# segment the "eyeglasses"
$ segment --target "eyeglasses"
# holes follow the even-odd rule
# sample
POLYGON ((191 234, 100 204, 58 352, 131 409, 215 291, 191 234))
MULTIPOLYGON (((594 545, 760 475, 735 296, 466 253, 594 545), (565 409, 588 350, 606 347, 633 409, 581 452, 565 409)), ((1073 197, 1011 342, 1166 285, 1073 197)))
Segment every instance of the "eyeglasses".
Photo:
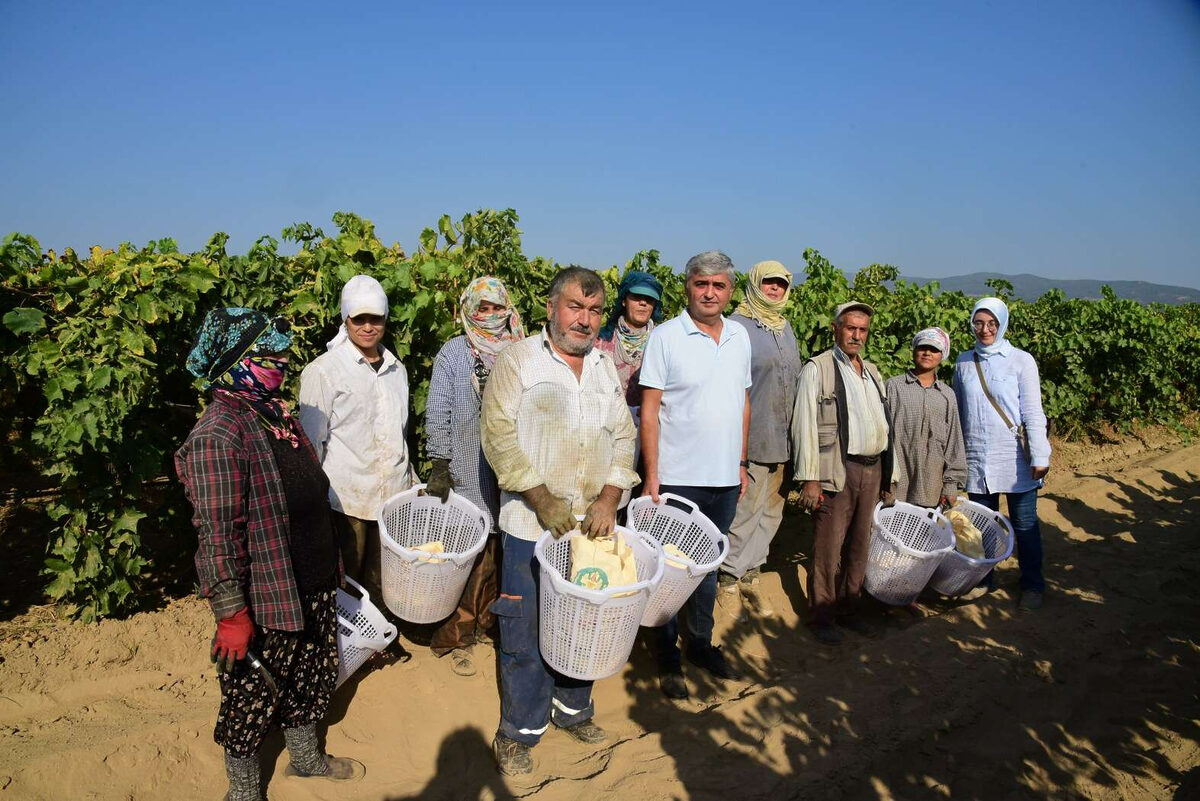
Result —
POLYGON ((981 320, 972 321, 972 328, 977 331, 988 330, 998 330, 999 326, 998 322, 994 320, 987 321, 981 320))

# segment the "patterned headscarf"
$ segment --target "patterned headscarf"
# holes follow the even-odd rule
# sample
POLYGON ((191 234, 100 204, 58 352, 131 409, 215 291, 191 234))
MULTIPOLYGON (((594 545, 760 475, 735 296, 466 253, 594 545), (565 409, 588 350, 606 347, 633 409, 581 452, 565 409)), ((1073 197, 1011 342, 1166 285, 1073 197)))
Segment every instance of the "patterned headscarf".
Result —
POLYGON ((289 322, 282 318, 270 318, 258 310, 236 307, 212 310, 204 318, 186 362, 187 369, 194 375, 203 378, 216 395, 248 404, 255 410, 264 426, 278 438, 287 440, 296 448, 299 444, 295 423, 279 393, 285 376, 287 360, 282 355, 290 346, 292 338, 289 322))
POLYGON ((512 303, 506 289, 500 280, 491 276, 484 276, 470 281, 459 300, 459 317, 475 362, 475 370, 472 381, 482 395, 483 387, 499 353, 510 344, 524 338, 525 334, 519 314, 512 303), (503 311, 485 314, 479 313, 479 305, 485 301, 503 306, 503 311))
POLYGON ((919 331, 914 337, 912 341, 912 346, 914 350, 921 345, 929 345, 938 349, 941 353, 941 361, 948 357, 950 350, 950 338, 947 332, 939 327, 931 327, 919 331))
POLYGON ((769 260, 757 263, 750 270, 745 297, 735 311, 739 314, 757 320, 776 333, 782 331, 787 322, 781 313, 789 298, 793 277, 786 267, 778 261, 769 260), (777 301, 770 300, 762 290, 762 282, 769 278, 778 278, 787 281, 787 288, 782 298, 777 301))
POLYGON ((976 335, 975 350, 983 354, 990 355, 1005 349, 1009 344, 1005 338, 1009 317, 1008 307, 1001 299, 993 297, 986 297, 979 300, 973 308, 970 320, 972 334, 975 335, 973 325, 977 311, 984 310, 995 316, 998 325, 994 342, 988 346, 981 345, 976 335))

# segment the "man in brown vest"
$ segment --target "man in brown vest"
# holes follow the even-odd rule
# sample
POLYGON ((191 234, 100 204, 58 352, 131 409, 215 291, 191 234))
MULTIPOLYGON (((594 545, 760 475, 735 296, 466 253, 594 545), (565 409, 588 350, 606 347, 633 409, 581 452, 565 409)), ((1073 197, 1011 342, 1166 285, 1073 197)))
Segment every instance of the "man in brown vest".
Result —
POLYGON ((815 517, 815 548, 808 578, 810 625, 816 639, 828 644, 840 643, 843 636, 834 623, 869 637, 876 633, 875 627, 857 614, 857 602, 861 593, 868 556, 873 510, 878 500, 890 502, 893 477, 885 386, 877 368, 860 357, 868 335, 873 308, 863 302, 846 302, 836 308, 832 327, 836 346, 807 361, 800 372, 792 425, 795 479, 801 486, 801 505, 815 517))

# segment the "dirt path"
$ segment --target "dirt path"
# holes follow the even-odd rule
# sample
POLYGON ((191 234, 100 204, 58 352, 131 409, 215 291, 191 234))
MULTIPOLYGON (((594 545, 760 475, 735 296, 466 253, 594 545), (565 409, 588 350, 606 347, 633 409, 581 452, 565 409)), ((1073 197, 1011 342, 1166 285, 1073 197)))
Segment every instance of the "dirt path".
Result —
MULTIPOLYGON (((838 648, 819 647, 802 629, 804 562, 812 541, 806 517, 788 516, 766 578, 778 616, 739 623, 719 612, 724 643, 747 670, 749 681, 721 686, 688 672, 693 700, 676 704, 660 696, 648 651, 639 644, 626 671, 596 685, 597 721, 611 732, 611 745, 596 752, 551 731, 535 751, 536 770, 528 782, 505 782, 493 772, 487 747, 499 714, 492 652, 484 649, 481 675, 463 680, 411 642, 412 659, 378 668, 341 689, 328 723, 328 750, 357 757, 369 766, 366 779, 349 787, 282 778, 281 739, 269 740, 267 763, 276 763, 268 795, 277 801, 308 799, 648 799, 1021 799, 1025 798, 1200 799, 1200 445, 1130 456, 1118 449, 1067 452, 1041 503, 1049 586, 1047 606, 1037 615, 1013 611, 1014 562, 1001 569, 1001 590, 975 603, 931 602, 921 620, 899 611, 881 613, 886 632, 876 641, 854 637, 838 648)), ((67 625, 35 612, 0 627, 0 799, 218 799, 225 790, 220 750, 210 741, 218 691, 205 655, 212 622, 204 605, 187 599, 156 612, 90 626, 67 625)))

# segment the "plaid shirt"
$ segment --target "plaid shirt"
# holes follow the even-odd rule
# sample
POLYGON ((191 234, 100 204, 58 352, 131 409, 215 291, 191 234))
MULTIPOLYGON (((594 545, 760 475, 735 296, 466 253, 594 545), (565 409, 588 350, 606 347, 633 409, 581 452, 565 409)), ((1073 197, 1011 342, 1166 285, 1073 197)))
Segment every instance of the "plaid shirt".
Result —
MULTIPOLYGON (((194 509, 193 521, 199 538, 195 561, 202 596, 208 599, 218 620, 227 617, 248 605, 259 627, 288 631, 301 631, 304 626, 303 613, 293 571, 288 543, 289 526, 286 497, 265 428, 258 422, 253 408, 215 396, 175 456, 176 469, 194 509)), ((302 444, 316 458, 315 452, 302 431, 298 431, 302 444)))

